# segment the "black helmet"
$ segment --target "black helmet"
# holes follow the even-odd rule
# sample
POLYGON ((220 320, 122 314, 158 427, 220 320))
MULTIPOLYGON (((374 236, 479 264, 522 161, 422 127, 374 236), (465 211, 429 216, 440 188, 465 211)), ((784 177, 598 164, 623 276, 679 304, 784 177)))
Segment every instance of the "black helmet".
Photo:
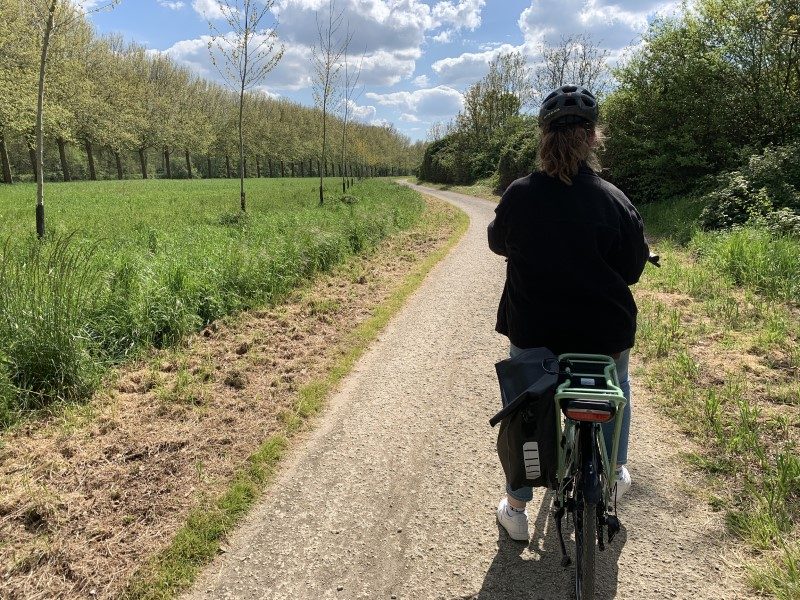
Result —
POLYGON ((593 124, 597 122, 599 114, 597 100, 595 96, 587 89, 581 86, 573 85, 563 85, 550 93, 543 101, 539 112, 538 119, 540 126, 558 126, 586 122, 593 124))

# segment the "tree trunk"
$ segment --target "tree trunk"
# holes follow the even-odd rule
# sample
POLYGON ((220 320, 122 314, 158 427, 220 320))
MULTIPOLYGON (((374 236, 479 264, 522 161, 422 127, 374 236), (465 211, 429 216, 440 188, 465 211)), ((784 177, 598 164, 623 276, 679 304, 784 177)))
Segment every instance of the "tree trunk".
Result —
POLYGON ((140 160, 140 166, 142 175, 142 179, 144 180, 148 179, 147 167, 147 163, 146 158, 145 151, 142 147, 138 152, 140 160))
POLYGON ((85 141, 85 149, 86 151, 89 169, 89 174, 90 180, 95 181, 97 180, 95 165, 93 154, 91 141, 87 138, 85 141))
POLYGON ((226 166, 226 176, 227 178, 231 178, 231 172, 230 157, 227 153, 225 156, 226 166))
POLYGON ((65 150, 65 142, 63 138, 59 136, 56 140, 59 152, 59 156, 62 170, 63 180, 65 182, 69 182, 71 179, 68 162, 67 162, 65 150))
POLYGON ((294 178, 295 176, 295 164, 292 160, 290 163, 291 171, 291 177, 294 178))
POLYGON ((50 39, 54 24, 54 17, 58 0, 52 0, 49 9, 43 39, 41 55, 38 86, 37 109, 35 130, 36 144, 34 167, 34 172, 36 176, 37 184, 36 225, 37 237, 41 240, 45 235, 44 187, 43 172, 43 121, 46 65, 50 39))
POLYGON ((299 166, 300 164, 300 177, 305 177, 305 163, 304 161, 300 161, 299 166))
POLYGON ((35 147, 29 145, 29 153, 34 177, 38 182, 38 172, 39 174, 37 155, 35 147))
POLYGON ((240 185, 240 207, 242 212, 246 212, 246 201, 244 183, 244 179, 246 176, 246 165, 244 153, 243 128, 243 123, 245 80, 248 64, 248 39, 249 29, 245 27, 244 51, 243 76, 241 84, 239 102, 238 130, 239 136, 239 147, 240 159, 239 163, 240 185))
POLYGON ((212 179, 212 166, 211 157, 207 156, 206 162, 207 170, 206 178, 210 179, 211 177, 212 179))
POLYGON ((313 164, 312 159, 309 159, 309 167, 308 171, 309 177, 314 176, 313 169, 313 164))
POLYGON ((116 162, 117 172, 117 176, 119 180, 123 180, 124 176, 121 158, 120 151, 114 151, 115 158, 116 162))
POLYGON ((170 155, 169 149, 165 148, 163 152, 164 160, 165 171, 165 175, 168 180, 172 178, 171 168, 170 155))
POLYGON ((281 167, 281 176, 282 178, 285 177, 285 164, 283 160, 282 159, 280 163, 281 167))
POLYGON ((192 167, 191 159, 189 150, 187 149, 186 148, 185 153, 186 166, 187 170, 188 178, 191 179, 193 178, 192 167))
POLYGON ((13 184, 13 178, 11 170, 10 162, 4 137, 0 135, 0 163, 2 163, 3 181, 7 184, 13 184))
POLYGON ((273 168, 273 163, 271 158, 269 158, 268 161, 269 176, 270 178, 274 177, 273 168))
POLYGON ((256 176, 257 178, 261 178, 261 173, 260 158, 257 154, 256 157, 256 176))

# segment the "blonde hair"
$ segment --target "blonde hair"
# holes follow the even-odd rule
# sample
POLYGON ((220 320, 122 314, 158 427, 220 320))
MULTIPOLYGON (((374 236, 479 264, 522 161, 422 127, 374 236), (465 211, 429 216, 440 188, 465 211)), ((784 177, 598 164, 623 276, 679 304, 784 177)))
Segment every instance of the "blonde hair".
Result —
POLYGON ((588 126, 581 124, 576 124, 571 126, 542 129, 538 146, 538 163, 541 170, 551 177, 557 178, 568 185, 572 185, 572 177, 578 173, 580 163, 585 162, 593 171, 598 172, 602 169, 595 150, 603 147, 605 140, 605 135, 600 127, 588 126))

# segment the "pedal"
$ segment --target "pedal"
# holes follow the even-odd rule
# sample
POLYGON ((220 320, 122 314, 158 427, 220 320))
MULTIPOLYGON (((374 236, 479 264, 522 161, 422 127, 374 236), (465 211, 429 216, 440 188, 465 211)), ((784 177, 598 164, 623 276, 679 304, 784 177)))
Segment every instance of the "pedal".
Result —
POLYGON ((621 529, 621 524, 617 516, 613 515, 609 515, 606 519, 606 524, 608 528, 608 540, 610 544, 616 535, 621 529))

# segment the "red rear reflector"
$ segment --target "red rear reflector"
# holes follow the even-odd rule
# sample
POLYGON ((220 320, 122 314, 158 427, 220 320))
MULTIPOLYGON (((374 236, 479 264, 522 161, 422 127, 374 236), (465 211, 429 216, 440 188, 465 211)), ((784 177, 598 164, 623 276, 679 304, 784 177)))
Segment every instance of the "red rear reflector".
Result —
POLYGON ((607 422, 611 420, 612 414, 608 411, 588 409, 569 409, 565 411, 566 417, 577 421, 600 422, 607 422))

